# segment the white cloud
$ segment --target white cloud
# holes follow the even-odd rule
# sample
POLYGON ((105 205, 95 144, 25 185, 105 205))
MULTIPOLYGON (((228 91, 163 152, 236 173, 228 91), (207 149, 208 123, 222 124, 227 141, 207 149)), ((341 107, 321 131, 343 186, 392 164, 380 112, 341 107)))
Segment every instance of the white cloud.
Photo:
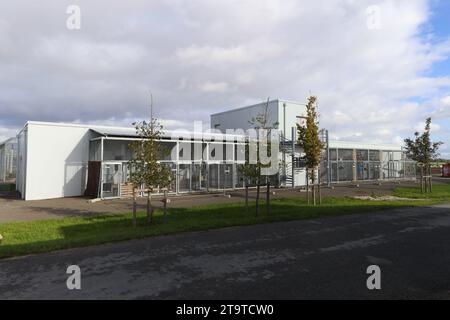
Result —
POLYGON ((201 65, 212 65, 225 63, 226 64, 232 63, 232 64, 249 62, 251 58, 249 54, 242 46, 226 48, 218 47, 205 46, 201 47, 196 45, 191 45, 191 46, 184 48, 177 49, 175 55, 176 53, 177 58, 184 62, 201 65))
MULTIPOLYGON (((428 103, 429 107, 432 111, 430 112, 434 119, 446 119, 450 118, 450 96, 445 96, 439 99, 434 99, 428 103)), ((450 128, 448 128, 449 132, 450 134, 450 128)))
MULTIPOLYGON (((432 14, 429 0, 319 0, 313 1, 279 0, 222 0, 212 1, 190 0, 150 1, 136 0, 121 2, 79 0, 82 13, 82 29, 75 32, 67 30, 65 6, 58 2, 45 0, 34 3, 24 0, 0 2, 0 126, 19 127, 27 120, 90 122, 129 125, 129 120, 143 118, 148 112, 149 90, 154 94, 156 115, 168 121, 190 123, 195 120, 208 121, 210 113, 261 101, 266 97, 305 101, 310 91, 319 97, 321 124, 330 130, 331 135, 346 140, 362 140, 397 142, 412 134, 416 125, 430 115, 437 119, 450 118, 450 76, 433 77, 430 72, 433 63, 447 59, 450 53, 450 39, 437 39, 426 25, 432 14), (368 30, 366 8, 377 4, 381 10, 380 30, 368 30)), ((436 121, 440 134, 450 136, 446 124, 436 121)))
POLYGON ((204 91, 205 92, 214 92, 221 93, 226 92, 230 90, 229 84, 226 82, 215 82, 207 81, 199 86, 200 90, 204 91))
POLYGON ((180 62, 198 66, 214 67, 219 68, 223 66, 229 67, 235 65, 239 66, 241 64, 252 63, 252 64, 266 60, 277 56, 281 54, 282 50, 280 46, 276 44, 259 40, 249 40, 253 42, 248 44, 228 47, 191 45, 183 48, 176 48, 175 55, 180 62))
POLYGON ((444 106, 449 107, 450 107, 450 96, 446 96, 442 98, 441 101, 444 106))
POLYGON ((15 137, 18 132, 21 129, 19 128, 12 127, 10 128, 1 128, 0 126, 0 143, 1 143, 8 139, 12 137, 15 137))

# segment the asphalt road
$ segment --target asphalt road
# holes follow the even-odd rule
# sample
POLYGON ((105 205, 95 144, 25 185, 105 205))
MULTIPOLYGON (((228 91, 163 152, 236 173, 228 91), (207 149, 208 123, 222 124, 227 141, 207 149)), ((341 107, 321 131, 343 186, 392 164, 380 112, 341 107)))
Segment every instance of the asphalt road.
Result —
POLYGON ((450 204, 434 207, 405 209, 332 218, 268 224, 152 238, 4 260, 0 260, 0 299, 141 299, 316 299, 413 299, 417 298, 450 299, 450 204), (68 290, 66 286, 66 267, 75 263, 81 267, 81 290, 68 290), (366 268, 374 263, 381 268, 381 290, 368 290, 366 286, 366 268))

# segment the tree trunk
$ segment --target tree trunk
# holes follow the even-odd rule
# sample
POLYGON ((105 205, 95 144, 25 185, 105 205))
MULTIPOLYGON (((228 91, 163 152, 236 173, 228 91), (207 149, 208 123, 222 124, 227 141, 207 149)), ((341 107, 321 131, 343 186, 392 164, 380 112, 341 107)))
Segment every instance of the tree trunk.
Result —
POLYGON ((428 170, 426 165, 424 168, 424 185, 425 193, 428 193, 428 179, 427 172, 428 170))
POLYGON ((306 189, 307 203, 309 206, 310 202, 309 185, 309 168, 307 168, 306 171, 306 189))
POLYGON ((150 188, 147 192, 147 220, 148 224, 151 224, 153 221, 153 210, 151 201, 152 201, 151 197, 151 193, 150 188))
POLYGON ((321 185, 321 178, 320 176, 321 174, 319 170, 318 179, 318 191, 319 201, 319 205, 323 204, 322 203, 321 185))
POLYGON ((163 214, 163 222, 166 223, 167 221, 167 190, 164 190, 164 201, 163 205, 164 209, 163 214))
POLYGON ((256 202, 256 216, 259 216, 259 204, 260 188, 260 180, 258 176, 257 181, 257 185, 256 202))
POLYGON ((315 174, 315 170, 313 167, 312 172, 312 180, 313 196, 313 205, 316 206, 316 187, 315 174))
POLYGON ((431 194, 432 192, 432 179, 431 166, 429 166, 429 190, 431 194))
POLYGON ((421 167, 421 177, 420 175, 421 179, 421 193, 424 193, 424 173, 423 164, 421 167))
POLYGON ((133 227, 136 227, 137 225, 136 208, 137 208, 136 197, 136 189, 137 188, 133 187, 133 227))
POLYGON ((246 183, 245 188, 245 201, 246 211, 248 214, 249 209, 248 204, 249 190, 248 183, 246 183))
POLYGON ((270 180, 271 179, 267 178, 267 182, 266 199, 266 210, 267 214, 270 214, 270 180))

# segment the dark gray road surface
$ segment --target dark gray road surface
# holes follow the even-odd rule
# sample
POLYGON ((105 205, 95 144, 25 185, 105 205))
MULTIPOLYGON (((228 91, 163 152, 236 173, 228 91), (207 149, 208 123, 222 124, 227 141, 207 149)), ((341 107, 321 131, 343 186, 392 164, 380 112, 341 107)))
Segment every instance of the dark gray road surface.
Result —
POLYGON ((450 299, 450 204, 437 207, 405 209, 316 220, 288 222, 225 229, 146 239, 4 260, 0 260, 0 299, 97 299, 134 299, 139 298, 162 299, 172 298, 179 299, 307 299, 311 298, 340 299, 354 298, 371 299, 413 298, 450 299), (82 272, 82 290, 69 291, 66 287, 66 267, 72 264, 80 265, 82 272), (371 263, 381 267, 381 290, 371 291, 366 288, 366 269, 371 263))

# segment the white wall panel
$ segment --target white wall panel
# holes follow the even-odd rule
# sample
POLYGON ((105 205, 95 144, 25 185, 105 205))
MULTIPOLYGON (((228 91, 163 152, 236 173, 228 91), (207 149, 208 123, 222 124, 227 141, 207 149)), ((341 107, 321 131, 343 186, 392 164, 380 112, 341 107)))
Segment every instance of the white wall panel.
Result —
POLYGON ((91 135, 89 128, 85 127, 69 126, 54 124, 55 125, 33 123, 29 123, 28 128, 26 189, 25 200, 56 198, 58 197, 79 196, 83 194, 86 183, 86 170, 89 154, 89 142, 91 135))

